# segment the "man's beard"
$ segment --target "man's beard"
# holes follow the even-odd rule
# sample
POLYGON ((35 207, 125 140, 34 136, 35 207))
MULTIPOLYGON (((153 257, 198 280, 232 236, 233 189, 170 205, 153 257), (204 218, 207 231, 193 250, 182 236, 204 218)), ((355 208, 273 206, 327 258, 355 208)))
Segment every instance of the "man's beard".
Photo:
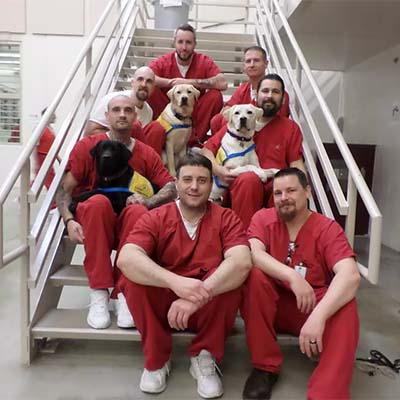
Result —
POLYGON ((189 60, 190 60, 191 56, 192 58, 193 53, 188 54, 186 57, 182 57, 178 52, 176 52, 178 59, 182 60, 180 61, 185 61, 185 62, 189 60))
POLYGON ((282 212, 281 207, 284 207, 288 205, 293 205, 291 204, 286 204, 280 206, 277 211, 278 211, 279 216, 283 221, 288 222, 292 221, 296 216, 297 215, 297 211, 295 207, 289 211, 282 212))
POLYGON ((136 97, 139 101, 143 101, 147 100, 148 96, 148 94, 147 90, 139 89, 141 90, 136 91, 136 97))
POLYGON ((261 107, 263 111, 263 117, 272 117, 276 115, 281 107, 281 104, 283 103, 278 104, 275 102, 269 101, 269 103, 271 103, 275 106, 271 107, 273 108, 267 107, 267 103, 265 100, 261 105, 261 107))

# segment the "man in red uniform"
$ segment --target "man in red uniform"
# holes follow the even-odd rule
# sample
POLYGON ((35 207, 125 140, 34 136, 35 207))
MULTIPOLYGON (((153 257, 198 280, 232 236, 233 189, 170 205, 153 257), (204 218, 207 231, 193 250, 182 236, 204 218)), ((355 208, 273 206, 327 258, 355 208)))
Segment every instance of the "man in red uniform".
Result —
MULTIPOLYGON (((174 34, 174 41, 175 51, 163 55, 152 61, 149 65, 156 75, 156 88, 148 100, 153 110, 153 118, 156 119, 169 102, 166 92, 172 87, 178 84, 191 84, 201 91, 201 95, 195 107, 193 115, 193 128, 189 146, 195 145, 205 141, 211 118, 219 112, 224 104, 221 92, 227 88, 227 82, 219 68, 211 58, 204 54, 195 52, 196 42, 196 34, 194 28, 188 23, 177 28, 174 34)), ((155 148, 162 148, 165 140, 165 129, 156 121, 146 128, 147 142, 155 148)))
MULTIPOLYGON (((265 76, 265 72, 268 66, 268 63, 266 51, 260 46, 252 46, 245 49, 244 54, 244 59, 243 72, 248 76, 249 81, 241 84, 235 91, 230 99, 225 104, 221 112, 213 117, 210 123, 211 132, 214 134, 219 131, 222 127, 226 126, 226 121, 222 114, 227 109, 238 104, 257 104, 257 90, 260 80, 265 76)), ((284 117, 289 117, 290 112, 289 107, 289 97, 287 92, 285 91, 282 105, 277 114, 284 117)))
MULTIPOLYGON (((34 171, 36 176, 42 165, 55 139, 55 135, 50 125, 56 121, 56 116, 54 113, 49 120, 49 124, 44 129, 42 133, 34 153, 35 168, 34 171)), ((49 171, 45 179, 44 184, 47 189, 48 190, 53 180, 55 175, 53 166, 49 171)), ((45 112, 46 112, 47 108, 44 108, 41 113, 42 117, 45 112)))
POLYGON ((360 282, 360 277, 352 250, 341 227, 334 221, 308 209, 307 203, 311 195, 311 189, 303 172, 296 168, 289 168, 278 172, 275 176, 273 186, 275 208, 259 210, 253 217, 248 233, 255 266, 252 270, 247 281, 241 313, 245 322, 247 339, 253 369, 246 382, 243 393, 243 399, 269 399, 272 387, 278 378, 283 356, 276 340, 276 332, 298 335, 301 352, 311 358, 318 357, 319 363, 308 383, 307 399, 349 399, 352 374, 359 332, 359 322, 355 294, 360 282))
POLYGON ((241 286, 248 274, 251 264, 250 252, 242 224, 233 212, 208 201, 212 186, 212 168, 209 160, 198 154, 190 154, 181 159, 177 169, 176 186, 179 200, 150 211, 138 221, 122 249, 117 262, 123 273, 118 286, 125 295, 129 309, 134 317, 142 338, 142 344, 145 357, 145 365, 140 384, 141 391, 151 393, 159 393, 166 389, 166 379, 171 367, 170 360, 172 346, 171 329, 197 332, 190 345, 189 352, 191 362, 190 373, 197 381, 197 391, 203 398, 213 398, 223 396, 222 384, 215 370, 215 360, 219 362, 223 359, 225 340, 233 326, 241 298, 241 286))
MULTIPOLYGON (((110 257, 111 251, 115 248, 119 249, 123 244, 128 234, 139 217, 151 209, 176 198, 176 190, 172 178, 153 149, 139 141, 131 138, 132 125, 136 117, 135 107, 131 97, 117 96, 112 99, 108 105, 107 118, 111 130, 107 133, 101 133, 88 136, 79 141, 74 147, 70 155, 65 174, 56 197, 59 210, 67 228, 70 239, 75 242, 84 244, 85 252, 84 268, 89 280, 91 303, 87 320, 90 326, 97 329, 107 328, 111 322, 108 307, 109 297, 108 288, 113 288, 119 274, 117 270, 112 268, 110 257), (149 181, 148 185, 152 184, 156 185, 161 189, 149 199, 137 193, 128 198, 127 205, 118 217, 114 212, 110 200, 102 194, 94 195, 87 200, 78 204, 75 216, 69 210, 72 194, 86 190, 93 190, 96 179, 95 162, 89 152, 100 140, 116 140, 125 144, 132 153, 130 164, 136 174, 140 174, 141 178, 149 181)), ((133 321, 126 307, 125 299, 119 293, 117 304, 118 318, 117 322, 120 327, 133 327, 133 321)))
MULTIPOLYGON (((256 151, 261 168, 268 169, 273 168, 280 169, 288 167, 296 167, 305 170, 302 157, 302 134, 298 125, 293 120, 280 116, 278 112, 282 105, 284 89, 284 83, 280 76, 275 74, 267 74, 259 83, 257 95, 257 105, 264 110, 263 116, 257 123, 256 132, 253 138, 256 146, 256 151)), ((243 173, 238 176, 230 172, 229 168, 218 164, 215 158, 226 130, 222 128, 219 132, 208 140, 202 150, 202 154, 208 157, 213 162, 213 172, 221 182, 228 184, 231 204, 232 208, 241 219, 247 229, 253 214, 268 203, 271 195, 272 185, 270 180, 265 184, 252 172, 243 173)))

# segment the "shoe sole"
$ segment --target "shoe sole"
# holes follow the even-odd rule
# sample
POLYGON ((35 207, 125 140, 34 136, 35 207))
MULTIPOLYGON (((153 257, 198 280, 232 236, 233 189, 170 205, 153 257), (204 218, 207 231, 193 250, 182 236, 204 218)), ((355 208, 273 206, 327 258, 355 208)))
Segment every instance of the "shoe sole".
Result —
POLYGON ((135 324, 132 323, 128 324, 121 323, 117 321, 117 326, 120 328, 126 329, 129 328, 136 328, 135 324))
POLYGON ((88 318, 87 320, 87 324, 93 329, 97 329, 95 330, 102 329, 106 329, 111 326, 111 320, 109 321, 107 325, 101 326, 95 326, 95 324, 91 324, 88 318))
MULTIPOLYGON (((199 390, 198 385, 197 386, 197 391, 199 395, 203 398, 209 399, 218 398, 222 397, 224 393, 224 391, 222 391, 222 393, 215 395, 211 396, 203 393, 199 390)), ((196 381, 197 383, 197 378, 192 369, 192 367, 190 367, 189 371, 191 375, 196 381)))
POLYGON ((153 394, 157 394, 161 393, 166 390, 167 385, 165 384, 161 389, 157 391, 153 391, 147 390, 143 388, 142 387, 141 385, 139 386, 141 391, 145 393, 153 394))

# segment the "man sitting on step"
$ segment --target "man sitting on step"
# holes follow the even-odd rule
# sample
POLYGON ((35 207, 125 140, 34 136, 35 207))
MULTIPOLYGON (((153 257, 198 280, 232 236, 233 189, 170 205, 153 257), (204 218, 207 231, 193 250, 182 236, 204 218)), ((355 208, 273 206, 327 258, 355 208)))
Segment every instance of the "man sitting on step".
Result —
POLYGON ((131 90, 119 91, 109 93, 102 97, 97 105, 96 109, 91 114, 85 128, 85 136, 96 133, 103 132, 109 130, 109 125, 105 114, 107 110, 107 106, 111 99, 120 95, 124 95, 132 98, 133 103, 134 102, 137 118, 133 126, 132 136, 139 140, 145 142, 143 131, 143 128, 153 120, 153 112, 151 107, 146 101, 153 91, 155 87, 155 76, 152 70, 149 67, 145 66, 137 69, 134 74, 131 81, 131 90))
MULTIPOLYGON (((110 254, 115 247, 118 251, 138 218, 149 210, 176 198, 176 190, 172 178, 163 164, 161 159, 152 148, 130 137, 132 126, 136 117, 134 101, 129 97, 121 95, 110 100, 106 114, 110 130, 106 133, 100 133, 88 136, 76 143, 69 157, 67 168, 56 197, 58 207, 71 240, 77 243, 83 243, 85 251, 84 267, 88 278, 91 290, 90 297, 90 307, 87 319, 88 324, 95 329, 107 328, 111 322, 108 308, 109 298, 108 288, 114 288, 114 284, 120 275, 117 268, 113 270, 110 258, 110 254), (145 178, 149 186, 156 185, 160 190, 151 197, 146 198, 137 193, 128 197, 127 205, 118 217, 115 213, 110 201, 105 195, 97 194, 78 204, 75 215, 68 211, 72 195, 88 190, 93 190, 96 180, 95 162, 89 152, 100 140, 115 140, 124 143, 132 153, 129 163, 135 172, 145 178)), ((134 326, 123 296, 119 294, 116 304, 118 315, 118 327, 130 327, 134 326)))
MULTIPOLYGON (((243 71, 250 80, 241 84, 235 91, 229 100, 225 103, 221 112, 213 117, 210 123, 210 127, 212 134, 217 133, 222 127, 226 126, 227 121, 225 119, 222 114, 227 109, 238 104, 250 104, 257 105, 257 89, 259 83, 265 75, 268 65, 267 55, 265 50, 262 47, 254 45, 249 47, 244 50, 244 56, 243 71)), ((289 107, 289 95, 285 90, 283 101, 277 115, 284 117, 289 117, 290 112, 289 107)))
MULTIPOLYGON (((261 168, 267 169, 274 168, 279 169, 289 167, 297 167, 305 171, 302 155, 302 134, 297 122, 279 115, 279 111, 283 103, 283 95, 285 91, 284 82, 278 74, 267 74, 260 80, 257 91, 257 106, 263 109, 263 117, 257 121, 256 132, 254 136, 255 149, 261 168)), ((246 229, 254 213, 263 207, 271 204, 272 184, 271 178, 264 184, 256 174, 252 172, 243 173, 238 176, 231 172, 228 167, 218 164, 215 157, 221 145, 222 140, 227 128, 223 128, 208 140, 202 150, 202 154, 208 157, 213 162, 213 173, 218 177, 219 181, 227 183, 229 187, 230 205, 241 219, 246 229)))
POLYGON ((253 217, 248 232, 255 267, 251 271, 245 286, 243 306, 241 312, 245 322, 248 348, 250 352, 253 369, 245 384, 242 398, 264 400, 270 398, 272 388, 278 378, 283 357, 276 340, 276 332, 298 335, 301 352, 311 358, 319 358, 318 364, 308 383, 307 399, 313 400, 328 399, 349 399, 352 374, 359 333, 359 323, 355 294, 360 282, 360 277, 353 252, 342 229, 335 221, 308 209, 308 200, 311 195, 311 189, 303 172, 295 167, 279 171, 275 176, 273 183, 274 208, 260 210, 253 217))
POLYGON ((197 393, 204 398, 220 397, 223 393, 222 383, 216 373, 216 361, 220 362, 223 358, 225 341, 233 326, 241 299, 241 287, 251 266, 251 259, 246 236, 242 224, 234 212, 208 201, 212 186, 212 166, 208 159, 198 154, 188 154, 178 162, 176 185, 179 200, 150 211, 137 222, 121 251, 117 263, 123 274, 117 286, 123 292, 142 338, 142 344, 145 357, 145 366, 140 383, 140 390, 149 393, 159 393, 166 389, 166 380, 171 368, 172 330, 182 331, 187 329, 195 334, 189 349, 191 374, 197 381, 197 393))
MULTIPOLYGON (((174 44, 175 50, 159 57, 149 63, 149 67, 153 70, 156 76, 156 87, 148 101, 152 108, 155 120, 169 102, 167 93, 170 88, 178 84, 191 84, 201 91, 201 95, 196 104, 193 115, 193 128, 188 147, 196 146, 205 141, 211 118, 219 112, 223 105, 222 91, 227 89, 227 82, 225 77, 219 68, 211 58, 204 54, 195 52, 196 42, 196 33, 194 28, 187 23, 178 27, 174 33, 174 44)), ((165 129, 156 121, 155 121, 146 128, 146 137, 147 143, 156 149, 163 149, 165 139, 165 129)))

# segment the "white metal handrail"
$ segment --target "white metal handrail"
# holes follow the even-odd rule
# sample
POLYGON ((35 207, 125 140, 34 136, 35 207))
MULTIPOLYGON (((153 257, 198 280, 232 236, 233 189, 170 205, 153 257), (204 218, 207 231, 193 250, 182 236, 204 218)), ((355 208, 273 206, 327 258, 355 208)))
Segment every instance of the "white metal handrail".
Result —
MULTIPOLYGON (((86 68, 86 76, 72 109, 63 122, 51 149, 30 189, 29 188, 29 171, 26 179, 28 186, 25 198, 20 195, 21 209, 31 206, 28 205, 36 202, 44 183, 45 178, 60 151, 69 151, 80 136, 84 123, 88 116, 99 92, 103 89, 103 93, 116 81, 119 70, 122 66, 121 60, 126 56, 137 16, 141 10, 141 20, 146 22, 147 18, 142 15, 146 10, 143 0, 127 1, 119 11, 112 30, 104 40, 104 44, 98 53, 97 60, 92 64, 92 50, 95 42, 98 38, 101 30, 112 16, 112 10, 120 5, 120 0, 110 0, 103 13, 79 54, 63 84, 30 137, 15 165, 0 190, 0 228, 1 238, 4 238, 3 207, 13 188, 26 167, 44 128, 52 115, 60 105, 72 83, 83 79, 78 76, 83 64, 86 68), (81 105, 84 98, 86 102, 85 106, 81 105), (66 149, 64 143, 68 144, 66 149)), ((57 170, 56 176, 44 200, 37 219, 33 225, 30 240, 31 245, 35 243, 44 225, 49 209, 66 164, 62 162, 57 170)), ((17 258, 27 249, 28 242, 26 236, 20 246, 4 256, 4 242, 0 239, 0 269, 17 258)))
POLYGON ((284 67, 295 94, 297 107, 301 112, 311 133, 309 137, 315 146, 317 156, 320 161, 340 214, 346 215, 346 233, 351 243, 353 243, 355 230, 356 192, 358 192, 369 213, 370 219, 370 235, 368 268, 359 264, 360 272, 372 283, 376 284, 379 276, 382 216, 370 191, 329 109, 313 76, 309 66, 280 7, 278 0, 257 0, 256 4, 257 10, 257 17, 256 28, 259 38, 266 39, 273 64, 279 73, 283 71, 280 64, 280 59, 283 60, 284 67), (305 100, 300 87, 300 79, 303 73, 306 78, 321 111, 328 129, 337 145, 349 172, 349 185, 346 200, 337 180, 328 157, 321 141, 310 111, 305 100), (292 68, 278 31, 277 25, 281 26, 287 37, 296 58, 296 70, 292 68), (267 18, 268 26, 264 19, 267 18))

